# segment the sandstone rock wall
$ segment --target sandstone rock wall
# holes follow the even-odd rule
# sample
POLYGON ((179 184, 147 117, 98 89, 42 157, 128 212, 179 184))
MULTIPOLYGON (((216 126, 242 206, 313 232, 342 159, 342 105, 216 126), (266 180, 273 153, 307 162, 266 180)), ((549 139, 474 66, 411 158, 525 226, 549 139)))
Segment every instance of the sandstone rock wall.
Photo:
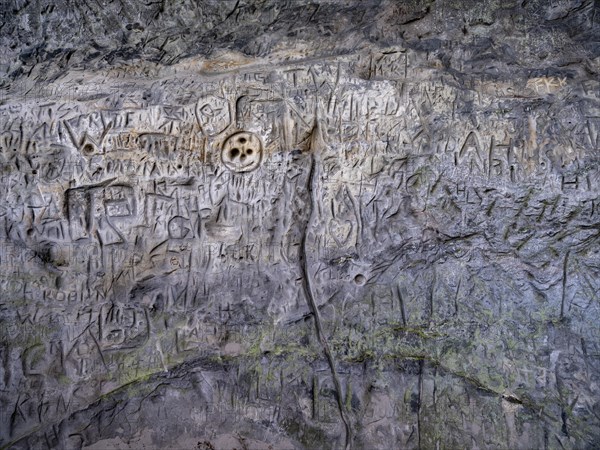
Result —
POLYGON ((13 1, 2 3, 0 89, 0 446, 8 448, 310 448, 557 448, 597 448, 600 438, 600 45, 600 9, 593 0, 469 1, 220 1, 13 1))

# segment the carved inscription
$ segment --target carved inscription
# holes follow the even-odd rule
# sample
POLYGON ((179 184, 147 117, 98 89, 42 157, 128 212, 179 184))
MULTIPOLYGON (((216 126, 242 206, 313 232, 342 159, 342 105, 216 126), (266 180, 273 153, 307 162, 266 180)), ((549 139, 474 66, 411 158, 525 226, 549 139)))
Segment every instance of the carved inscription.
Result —
POLYGON ((248 172, 254 170, 260 165, 262 158, 262 144, 259 137, 255 134, 250 132, 239 132, 227 138, 223 145, 221 156, 223 162, 226 167, 232 171, 237 172, 248 172))
MULTIPOLYGON (((598 168, 600 117, 593 58, 582 58, 586 69, 569 71, 570 58, 554 71, 517 70, 518 52, 506 48, 504 37, 483 38, 493 20, 516 21, 521 12, 490 17, 480 6, 465 12, 459 43, 427 35, 418 20, 437 20, 441 6, 382 5, 363 14, 402 21, 402 46, 392 39, 394 26, 372 31, 368 42, 312 58, 281 45, 275 53, 262 35, 231 40, 245 48, 182 61, 172 55, 196 24, 206 27, 206 35, 268 18, 275 28, 279 15, 294 10, 294 19, 309 26, 315 16, 324 35, 340 25, 332 21, 342 3, 321 1, 312 6, 281 1, 264 15, 248 2, 207 2, 167 26, 169 37, 153 38, 154 25, 128 24, 120 38, 151 56, 145 64, 54 74, 34 97, 20 93, 27 81, 0 87, 9 93, 0 106, 0 445, 37 448, 91 445, 119 424, 117 435, 132 437, 151 420, 172 425, 169 403, 176 399, 190 411, 176 415, 179 429, 258 426, 292 436, 280 448, 345 448, 345 437, 357 448, 519 447, 518 433, 534 435, 522 447, 585 448, 598 420, 598 238, 600 175, 598 168), (500 50, 511 57, 508 63, 491 64, 500 50), (209 18, 212 3, 224 8, 209 18)), ((151 17, 161 23, 180 2, 159 6, 151 2, 127 17, 151 17)), ((224 448, 269 448, 261 443, 227 434, 220 442, 224 448)), ((25 51, 12 71, 38 75, 25 51)), ((588 2, 578 2, 576 14, 589 14, 588 2)), ((191 447, 212 448, 208 437, 191 447)), ((355 34, 356 13, 346 28, 355 34)), ((459 13, 447 5, 448 18, 459 13)), ((104 49, 102 38, 91 47, 104 49)))

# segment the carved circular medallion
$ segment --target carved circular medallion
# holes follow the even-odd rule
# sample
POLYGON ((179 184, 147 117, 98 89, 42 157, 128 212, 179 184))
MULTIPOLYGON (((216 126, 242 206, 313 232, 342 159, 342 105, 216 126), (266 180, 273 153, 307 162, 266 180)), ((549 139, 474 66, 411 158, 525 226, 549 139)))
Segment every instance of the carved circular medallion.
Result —
POLYGON ((238 132, 227 138, 223 145, 221 156, 223 162, 226 167, 232 171, 240 173, 252 171, 260 165, 262 158, 262 144, 259 137, 255 134, 251 132, 238 132))

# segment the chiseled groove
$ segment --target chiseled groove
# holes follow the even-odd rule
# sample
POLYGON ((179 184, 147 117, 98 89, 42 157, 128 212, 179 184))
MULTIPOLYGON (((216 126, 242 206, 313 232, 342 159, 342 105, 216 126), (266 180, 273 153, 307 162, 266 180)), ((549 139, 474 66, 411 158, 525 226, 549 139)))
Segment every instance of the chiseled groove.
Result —
POLYGON ((309 198, 308 205, 308 216, 301 234, 300 259, 300 267, 302 275, 302 284, 305 296, 309 307, 313 315, 317 337, 321 345, 331 370, 333 380, 337 395, 337 401, 340 415, 345 427, 346 433, 345 446, 346 450, 351 449, 352 437, 352 432, 349 421, 347 417, 342 396, 341 384, 336 369, 335 362, 322 327, 319 310, 316 303, 308 268, 307 253, 307 235, 309 227, 313 220, 315 206, 314 187, 314 175, 316 163, 315 159, 314 150, 319 151, 320 149, 311 148, 310 160, 311 159, 307 185, 307 190, 309 198))

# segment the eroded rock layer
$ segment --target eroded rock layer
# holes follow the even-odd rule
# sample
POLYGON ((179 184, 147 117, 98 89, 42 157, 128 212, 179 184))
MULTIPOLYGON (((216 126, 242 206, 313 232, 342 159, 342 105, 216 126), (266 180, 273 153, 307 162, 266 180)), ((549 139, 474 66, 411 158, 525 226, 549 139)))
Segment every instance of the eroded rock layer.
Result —
POLYGON ((469 1, 224 1, 100 2, 15 0, 2 4, 0 142, 0 446, 11 448, 297 448, 594 448, 600 441, 600 81, 600 10, 593 0, 469 1))

